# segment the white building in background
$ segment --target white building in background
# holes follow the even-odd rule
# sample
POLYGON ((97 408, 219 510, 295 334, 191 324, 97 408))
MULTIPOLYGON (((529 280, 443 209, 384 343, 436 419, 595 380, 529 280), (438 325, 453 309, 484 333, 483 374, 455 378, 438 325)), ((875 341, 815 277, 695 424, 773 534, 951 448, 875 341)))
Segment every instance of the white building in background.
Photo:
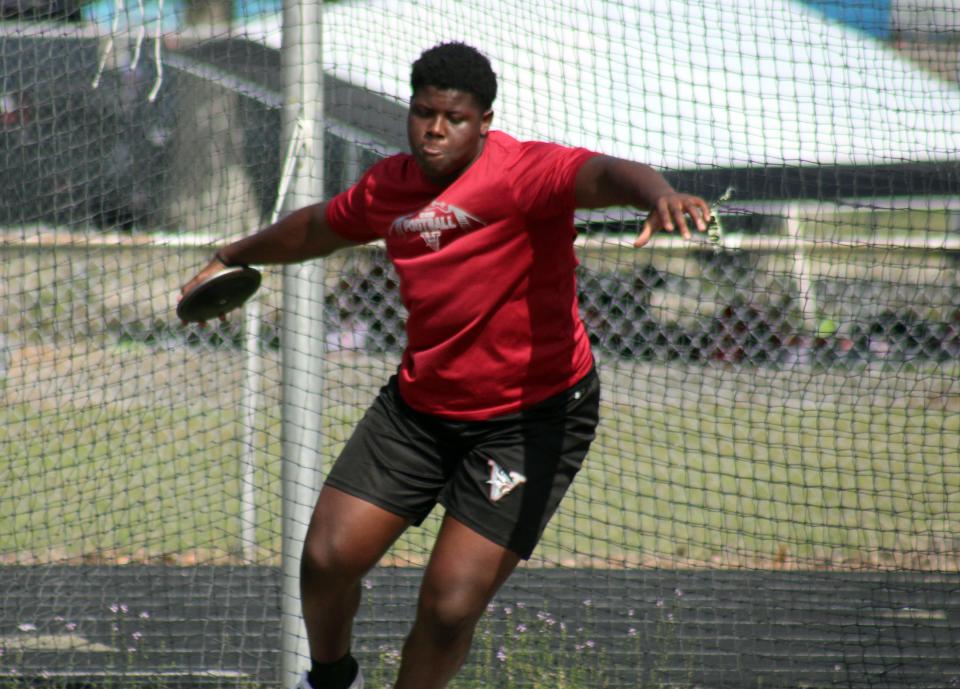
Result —
POLYGON ((918 68, 886 44, 830 21, 802 4, 780 0, 676 1, 666 4, 650 0, 531 3, 527 0, 380 0, 331 4, 324 14, 324 56, 326 71, 342 80, 404 103, 409 96, 409 65, 423 49, 443 40, 464 40, 482 49, 494 60, 502 85, 496 106, 496 125, 519 137, 549 139, 640 159, 665 169, 730 168, 757 166, 861 166, 956 161, 960 152, 960 89, 918 68))
POLYGON ((891 23, 893 30, 904 36, 910 36, 918 38, 936 38, 960 43, 960 0, 891 0, 891 23))
POLYGON ((891 24, 899 49, 917 64, 941 77, 960 84, 960 0, 892 0, 891 24))

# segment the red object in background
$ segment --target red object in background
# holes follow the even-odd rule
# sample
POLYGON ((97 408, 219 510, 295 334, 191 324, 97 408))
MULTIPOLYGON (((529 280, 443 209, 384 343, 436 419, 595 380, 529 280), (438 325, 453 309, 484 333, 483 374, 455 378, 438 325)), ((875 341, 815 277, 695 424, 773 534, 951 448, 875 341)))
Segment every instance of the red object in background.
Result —
POLYGON ((28 100, 23 92, 0 93, 0 123, 5 129, 27 125, 31 119, 31 113, 28 100))

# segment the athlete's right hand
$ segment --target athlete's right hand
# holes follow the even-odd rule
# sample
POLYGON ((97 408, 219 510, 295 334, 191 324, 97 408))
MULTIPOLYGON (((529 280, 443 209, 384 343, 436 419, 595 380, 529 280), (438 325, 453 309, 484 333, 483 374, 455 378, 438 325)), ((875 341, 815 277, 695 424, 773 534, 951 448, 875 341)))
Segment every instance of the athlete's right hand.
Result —
MULTIPOLYGON (((214 256, 203 269, 190 280, 181 287, 180 292, 177 299, 178 303, 183 299, 185 295, 191 291, 200 284, 217 273, 223 270, 226 266, 220 259, 214 256)), ((226 314, 220 314, 219 319, 224 322, 226 321, 226 314)), ((205 322, 200 322, 201 326, 205 325, 205 322)))

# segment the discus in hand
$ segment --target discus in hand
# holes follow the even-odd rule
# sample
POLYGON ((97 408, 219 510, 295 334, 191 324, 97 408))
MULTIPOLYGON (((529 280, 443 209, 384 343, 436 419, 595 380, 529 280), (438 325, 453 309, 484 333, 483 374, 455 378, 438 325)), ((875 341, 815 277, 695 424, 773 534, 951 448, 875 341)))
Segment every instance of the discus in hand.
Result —
POLYGON ((177 307, 177 315, 183 322, 203 322, 214 319, 243 305, 259 288, 261 281, 261 273, 254 268, 239 265, 226 267, 200 282, 182 297, 177 307))

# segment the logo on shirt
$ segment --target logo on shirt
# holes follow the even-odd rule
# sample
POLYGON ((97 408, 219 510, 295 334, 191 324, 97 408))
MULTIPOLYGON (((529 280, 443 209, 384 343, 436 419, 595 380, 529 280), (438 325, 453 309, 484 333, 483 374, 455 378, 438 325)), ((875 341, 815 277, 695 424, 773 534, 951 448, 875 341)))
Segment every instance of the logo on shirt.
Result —
POLYGON ((442 232, 458 229, 466 232, 478 229, 486 225, 484 221, 455 206, 446 203, 434 201, 424 208, 414 213, 399 217, 392 222, 390 231, 398 234, 417 233, 431 250, 439 251, 442 232))
POLYGON ((520 485, 526 482, 526 477, 518 472, 514 471, 507 471, 493 460, 487 460, 490 467, 490 478, 486 483, 490 485, 489 495, 491 502, 496 502, 507 495, 520 485))

